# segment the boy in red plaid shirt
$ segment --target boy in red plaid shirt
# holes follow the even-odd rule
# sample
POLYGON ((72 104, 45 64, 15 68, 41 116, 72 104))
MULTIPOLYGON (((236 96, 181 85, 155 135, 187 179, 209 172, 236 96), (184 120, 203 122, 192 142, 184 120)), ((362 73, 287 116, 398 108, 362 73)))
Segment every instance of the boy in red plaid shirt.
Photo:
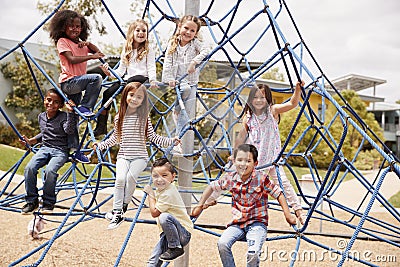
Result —
POLYGON ((242 144, 234 152, 234 163, 236 167, 236 171, 224 175, 218 180, 211 182, 209 186, 205 189, 199 202, 192 212, 192 216, 197 217, 206 206, 204 205, 206 201, 214 191, 230 190, 232 197, 232 209, 233 219, 221 236, 218 242, 218 248, 221 260, 224 267, 236 266, 234 260, 231 248, 236 241, 241 240, 246 240, 248 245, 247 256, 247 266, 259 266, 261 249, 266 239, 268 222, 268 194, 277 199, 282 208, 286 221, 292 225, 296 224, 296 217, 291 214, 281 189, 270 181, 268 176, 261 171, 255 170, 257 163, 258 152, 254 146, 249 144, 242 144))

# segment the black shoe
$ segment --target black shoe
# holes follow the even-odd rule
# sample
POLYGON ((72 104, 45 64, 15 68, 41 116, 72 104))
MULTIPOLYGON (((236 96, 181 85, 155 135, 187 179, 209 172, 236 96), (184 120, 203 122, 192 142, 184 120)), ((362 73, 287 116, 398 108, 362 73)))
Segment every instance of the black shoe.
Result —
POLYGON ((54 208, 54 204, 43 204, 42 208, 41 209, 41 213, 44 214, 49 214, 53 213, 54 208))
POLYGON ((108 111, 107 114, 100 114, 97 119, 97 122, 96 127, 93 132, 95 137, 97 137, 103 134, 107 134, 107 127, 108 111))
POLYGON ((158 258, 163 261, 171 261, 175 259, 184 254, 184 249, 182 248, 178 248, 179 247, 175 248, 169 248, 158 258))
POLYGON ((128 208, 128 204, 127 203, 123 203, 123 209, 122 207, 123 213, 127 213, 126 212, 128 208))
POLYGON ((107 228, 109 230, 115 229, 115 228, 119 227, 120 224, 124 221, 123 212, 120 210, 113 210, 113 217, 110 223, 107 228))
POLYGON ((38 210, 39 204, 38 200, 37 200, 31 203, 26 203, 23 207, 21 211, 22 214, 24 215, 28 214, 32 214, 37 208, 38 210))

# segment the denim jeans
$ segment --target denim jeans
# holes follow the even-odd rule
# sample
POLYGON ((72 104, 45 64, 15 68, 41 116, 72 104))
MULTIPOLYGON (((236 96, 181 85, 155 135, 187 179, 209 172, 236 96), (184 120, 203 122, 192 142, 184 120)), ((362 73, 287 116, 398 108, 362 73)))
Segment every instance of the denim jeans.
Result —
POLYGON ((232 225, 227 228, 222 234, 218 241, 218 248, 221 260, 224 267, 232 267, 236 266, 234 260, 232 252, 232 247, 235 242, 241 240, 246 240, 248 248, 247 253, 247 267, 259 266, 260 260, 260 256, 262 247, 266 239, 267 233, 267 226, 262 223, 256 222, 248 226, 243 229, 236 225, 232 225))
POLYGON ((154 248, 151 256, 146 267, 161 266, 163 262, 159 258, 161 254, 165 252, 169 248, 175 248, 179 246, 185 247, 189 242, 191 237, 191 233, 186 230, 179 222, 175 217, 168 213, 161 213, 159 217, 159 221, 163 231, 160 235, 160 240, 154 248))
POLYGON ((117 209, 122 210, 123 204, 127 204, 131 201, 136 185, 136 180, 141 172, 145 169, 147 165, 147 161, 143 158, 139 158, 131 160, 121 158, 117 158, 116 165, 116 176, 114 192, 114 196, 113 209, 117 209))
POLYGON ((32 203, 38 199, 37 176, 39 169, 47 164, 45 171, 43 190, 43 204, 56 204, 56 199, 55 188, 58 175, 57 173, 59 169, 63 166, 68 159, 68 153, 59 149, 42 146, 32 158, 26 166, 24 171, 25 183, 26 195, 25 199, 27 203, 32 203))
POLYGON ((196 99, 197 85, 190 85, 190 87, 187 83, 183 82, 180 84, 180 88, 181 98, 185 107, 185 112, 181 112, 181 106, 180 106, 178 101, 176 102, 174 111, 177 118, 176 121, 176 135, 179 135, 182 130, 187 122, 195 117, 195 113, 196 99), (194 107, 192 108, 187 109, 189 108, 188 107, 194 107))
POLYGON ((80 105, 92 110, 95 105, 99 95, 101 89, 102 77, 100 74, 84 74, 86 75, 76 76, 70 79, 65 82, 61 83, 61 90, 78 106, 80 105), (83 97, 81 101, 82 95, 82 91, 86 91, 83 97))

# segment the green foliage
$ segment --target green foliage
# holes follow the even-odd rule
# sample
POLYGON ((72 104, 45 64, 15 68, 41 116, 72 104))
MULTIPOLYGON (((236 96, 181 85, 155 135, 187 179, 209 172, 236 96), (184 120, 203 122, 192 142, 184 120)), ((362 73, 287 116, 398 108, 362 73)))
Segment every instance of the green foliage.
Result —
POLYGON ((380 155, 378 151, 374 150, 366 150, 360 152, 354 165, 357 169, 362 170, 373 170, 378 168, 379 166, 380 161, 379 160, 381 156, 380 155))
MULTIPOLYGON (((90 20, 94 22, 96 30, 102 35, 107 33, 104 25, 99 18, 100 14, 104 13, 105 9, 100 1, 84 0, 70 0, 63 3, 62 9, 69 9, 78 12, 84 16, 90 18, 90 20)), ((39 1, 37 5, 37 9, 44 15, 50 14, 59 4, 59 0, 52 0, 48 1, 39 1)))
POLYGON ((284 76, 283 74, 279 72, 279 67, 274 67, 276 68, 273 68, 268 71, 264 72, 261 76, 262 79, 266 79, 280 81, 284 82, 285 81, 284 76))
MULTIPOLYGON (((0 65, 0 69, 4 75, 5 79, 10 79, 13 85, 13 89, 8 95, 5 100, 5 103, 7 107, 16 109, 20 110, 24 113, 28 114, 34 109, 38 109, 42 107, 43 103, 42 99, 38 90, 34 85, 35 84, 28 67, 22 55, 16 54, 15 57, 15 61, 11 61, 0 65)), ((43 85, 46 80, 35 68, 34 70, 35 76, 36 76, 40 85, 43 85)))
POLYGON ((396 208, 400 208, 400 191, 398 192, 394 195, 390 197, 388 201, 396 208))
MULTIPOLYGON (((22 55, 18 54, 14 55, 15 60, 4 63, 0 65, 0 69, 5 79, 11 80, 12 84, 12 91, 7 96, 5 100, 5 106, 14 110, 19 122, 16 126, 20 133, 29 137, 33 136, 38 133, 38 123, 34 116, 32 118, 32 114, 36 114, 41 110, 43 110, 43 101, 38 89, 35 85, 32 75, 22 55)), ((1 134, 0 143, 8 144, 13 146, 22 147, 19 144, 17 135, 7 126, 0 126, 0 130, 1 134)), ((44 88, 44 86, 47 82, 46 78, 35 68, 33 70, 40 88, 44 88)), ((44 69, 51 76, 51 71, 44 69)))
MULTIPOLYGON (((325 134, 324 128, 320 128, 327 140, 321 140, 321 134, 317 134, 317 138, 313 139, 317 131, 316 124, 312 128, 306 129, 311 125, 303 114, 291 138, 288 147, 293 147, 295 143, 305 131, 305 135, 293 153, 306 153, 317 144, 317 148, 312 151, 312 158, 318 167, 328 167, 335 151, 335 146, 332 150, 327 143, 334 145, 339 143, 344 132, 343 122, 337 117, 328 130, 330 135, 325 134)), ((341 92, 343 97, 355 111, 364 122, 376 133, 379 138, 383 139, 383 132, 379 125, 376 121, 372 113, 367 112, 365 104, 354 91, 346 90, 341 92)), ((347 159, 352 160, 356 152, 362 141, 362 136, 352 125, 347 124, 348 128, 346 137, 342 147, 342 151, 347 159)), ((366 150, 371 148, 369 143, 363 143, 364 152, 358 155, 356 163, 360 169, 372 169, 374 163, 380 164, 374 161, 380 158, 378 152, 374 150, 366 150)), ((286 140, 289 133, 293 125, 294 119, 299 115, 299 107, 283 115, 279 126, 281 135, 282 143, 286 140)), ((306 161, 301 157, 290 157, 289 163, 296 166, 306 166, 306 161)), ((332 108, 333 104, 329 103, 330 108, 326 111, 325 118, 325 122, 330 122, 336 113, 336 109, 332 108)), ((340 105, 344 105, 343 101, 339 99, 339 96, 335 96, 340 105)), ((349 115, 355 122, 356 120, 353 115, 349 115)))

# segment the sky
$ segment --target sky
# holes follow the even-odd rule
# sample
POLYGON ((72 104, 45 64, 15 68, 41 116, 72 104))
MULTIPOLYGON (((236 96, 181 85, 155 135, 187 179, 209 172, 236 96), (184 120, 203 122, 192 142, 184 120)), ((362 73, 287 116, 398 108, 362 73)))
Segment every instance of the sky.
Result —
MULTIPOLYGON (((333 1, 323 0, 285 0, 303 38, 316 60, 330 80, 350 74, 356 74, 386 80, 385 84, 376 87, 376 96, 385 98, 385 102, 394 102, 400 99, 400 69, 399 65, 400 55, 400 1, 396 0, 377 1, 373 0, 337 0, 333 1)), ((1 0, 0 5, 0 37, 8 39, 21 40, 31 32, 45 17, 38 12, 36 8, 37 1, 29 0, 1 0)), ((106 1, 117 20, 122 24, 132 19, 129 9, 131 1, 123 0, 106 1)), ((242 18, 246 21, 252 10, 258 10, 262 4, 261 0, 247 0, 242 2, 241 9, 237 14, 238 18, 242 18)), ((111 34, 106 37, 92 35, 93 40, 103 43, 111 43, 119 46, 122 42, 121 37, 111 34)), ((48 33, 40 31, 31 38, 29 42, 41 42, 49 44, 48 33)), ((222 16, 218 12, 222 10, 227 2, 223 0, 216 0, 215 17, 222 16)), ((170 0, 178 14, 183 14, 182 0, 170 0)), ((200 10, 204 10, 211 0, 201 0, 200 10)), ((246 36, 242 35, 237 38, 236 42, 246 44, 246 36)), ((359 93, 366 94, 372 94, 372 89, 367 89, 359 93)), ((285 33, 287 24, 281 23, 281 30, 285 33)), ((110 21, 105 19, 103 23, 107 24, 110 21)), ((273 4, 276 0, 266 2, 273 4)), ((158 2, 167 2, 163 0, 158 2)))

